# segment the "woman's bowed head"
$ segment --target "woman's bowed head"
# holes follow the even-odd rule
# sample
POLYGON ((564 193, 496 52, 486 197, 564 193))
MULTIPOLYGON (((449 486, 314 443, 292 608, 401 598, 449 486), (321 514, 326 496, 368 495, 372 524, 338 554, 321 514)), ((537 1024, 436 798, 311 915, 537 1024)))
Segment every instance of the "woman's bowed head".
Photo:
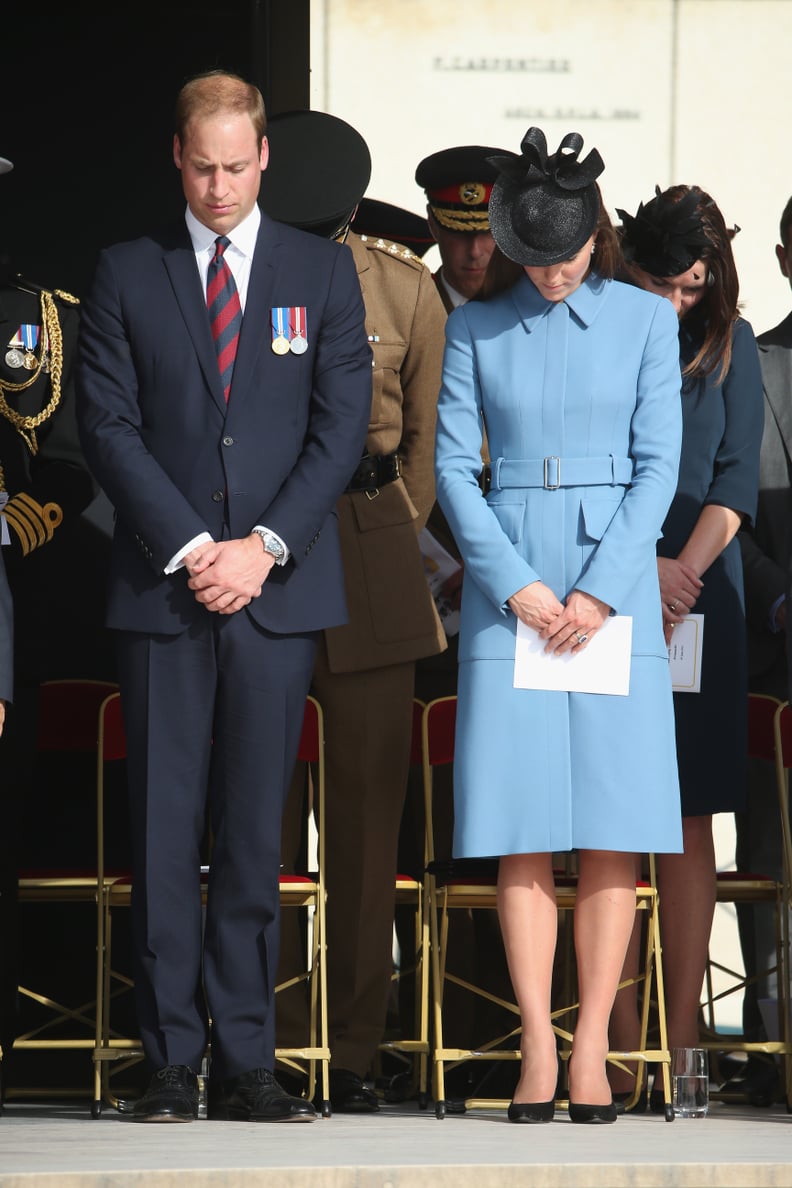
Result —
POLYGON ((684 368, 684 374, 710 374, 717 371, 717 380, 723 380, 731 363, 731 326, 738 313, 739 282, 731 244, 740 227, 728 228, 720 210, 712 197, 698 186, 675 185, 663 191, 656 185, 654 198, 645 205, 641 202, 634 217, 618 207, 616 212, 622 221, 620 232, 621 248, 629 279, 646 289, 670 299, 681 320, 696 310, 694 321, 699 330, 700 347, 695 356, 684 368))
POLYGON ((617 236, 603 203, 597 179, 605 168, 599 152, 594 148, 581 160, 583 139, 577 131, 565 134, 556 152, 548 155, 544 131, 531 126, 522 139, 520 157, 493 157, 488 160, 500 170, 489 202, 489 222, 496 246, 480 295, 484 300, 512 286, 525 271, 545 299, 556 302, 565 300, 592 269, 603 279, 613 279, 621 261, 617 236))
POLYGON ((539 267, 560 263, 579 251, 595 231, 601 204, 596 180, 605 168, 598 150, 592 149, 583 161, 578 160, 584 141, 578 132, 571 132, 565 135, 556 153, 548 155, 545 135, 539 128, 530 127, 522 140, 520 158, 494 157, 489 159, 501 172, 494 185, 489 205, 490 227, 497 244, 504 255, 518 264, 539 267))

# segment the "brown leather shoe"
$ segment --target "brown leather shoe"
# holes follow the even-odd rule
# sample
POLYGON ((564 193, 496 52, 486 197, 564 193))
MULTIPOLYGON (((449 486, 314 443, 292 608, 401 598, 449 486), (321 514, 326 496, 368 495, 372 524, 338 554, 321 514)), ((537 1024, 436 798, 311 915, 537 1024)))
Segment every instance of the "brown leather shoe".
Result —
POLYGON ((211 1120, 234 1120, 258 1122, 311 1122, 318 1117, 311 1102, 288 1094, 278 1083, 270 1070, 259 1067, 223 1082, 210 1092, 208 1115, 211 1120))
POLYGON ((173 1065, 162 1068, 152 1076, 145 1094, 134 1104, 132 1115, 133 1121, 144 1122, 190 1122, 197 1119, 199 1100, 197 1075, 189 1066, 173 1065))

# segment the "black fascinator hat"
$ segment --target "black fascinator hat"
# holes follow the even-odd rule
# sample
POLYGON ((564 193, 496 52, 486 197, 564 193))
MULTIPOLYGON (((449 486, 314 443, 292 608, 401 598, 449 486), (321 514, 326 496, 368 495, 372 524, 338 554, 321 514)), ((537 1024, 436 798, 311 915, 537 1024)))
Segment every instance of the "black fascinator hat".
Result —
POLYGON ((581 135, 573 131, 564 137, 556 153, 548 156, 545 134, 538 128, 531 126, 523 137, 520 157, 491 157, 490 162, 500 170, 489 201, 490 228, 496 243, 505 256, 518 264, 541 267, 558 263, 574 255, 595 231, 600 211, 600 197, 596 179, 605 167, 597 149, 592 149, 583 161, 578 160, 583 144, 581 135))
POLYGON ((710 244, 699 209, 703 196, 702 191, 694 187, 681 198, 675 199, 655 186, 655 198, 645 206, 641 203, 634 217, 618 207, 616 212, 622 221, 622 251, 626 261, 657 277, 671 277, 686 273, 702 256, 702 252, 710 244))

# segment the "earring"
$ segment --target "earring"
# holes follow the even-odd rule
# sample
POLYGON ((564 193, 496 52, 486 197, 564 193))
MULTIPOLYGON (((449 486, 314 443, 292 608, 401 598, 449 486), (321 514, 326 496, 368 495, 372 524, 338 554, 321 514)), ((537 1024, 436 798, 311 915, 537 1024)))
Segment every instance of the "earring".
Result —
POLYGON ((591 251, 591 255, 593 255, 595 251, 596 247, 596 243, 593 243, 590 250, 591 251))

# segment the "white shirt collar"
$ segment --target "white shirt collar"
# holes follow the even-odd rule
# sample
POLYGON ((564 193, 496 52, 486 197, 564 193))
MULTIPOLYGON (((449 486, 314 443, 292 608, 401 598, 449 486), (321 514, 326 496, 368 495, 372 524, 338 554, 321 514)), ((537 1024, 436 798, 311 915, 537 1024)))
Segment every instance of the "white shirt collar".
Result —
POLYGON ((441 268, 441 280, 448 296, 454 308, 456 308, 466 303, 469 299, 458 291, 449 283, 443 270, 441 268))
MULTIPOLYGON (((227 235, 233 247, 250 260, 253 256, 261 219, 261 210, 256 204, 251 212, 227 235)), ((185 213, 185 220, 196 254, 213 249, 218 234, 201 223, 187 205, 185 213)))

